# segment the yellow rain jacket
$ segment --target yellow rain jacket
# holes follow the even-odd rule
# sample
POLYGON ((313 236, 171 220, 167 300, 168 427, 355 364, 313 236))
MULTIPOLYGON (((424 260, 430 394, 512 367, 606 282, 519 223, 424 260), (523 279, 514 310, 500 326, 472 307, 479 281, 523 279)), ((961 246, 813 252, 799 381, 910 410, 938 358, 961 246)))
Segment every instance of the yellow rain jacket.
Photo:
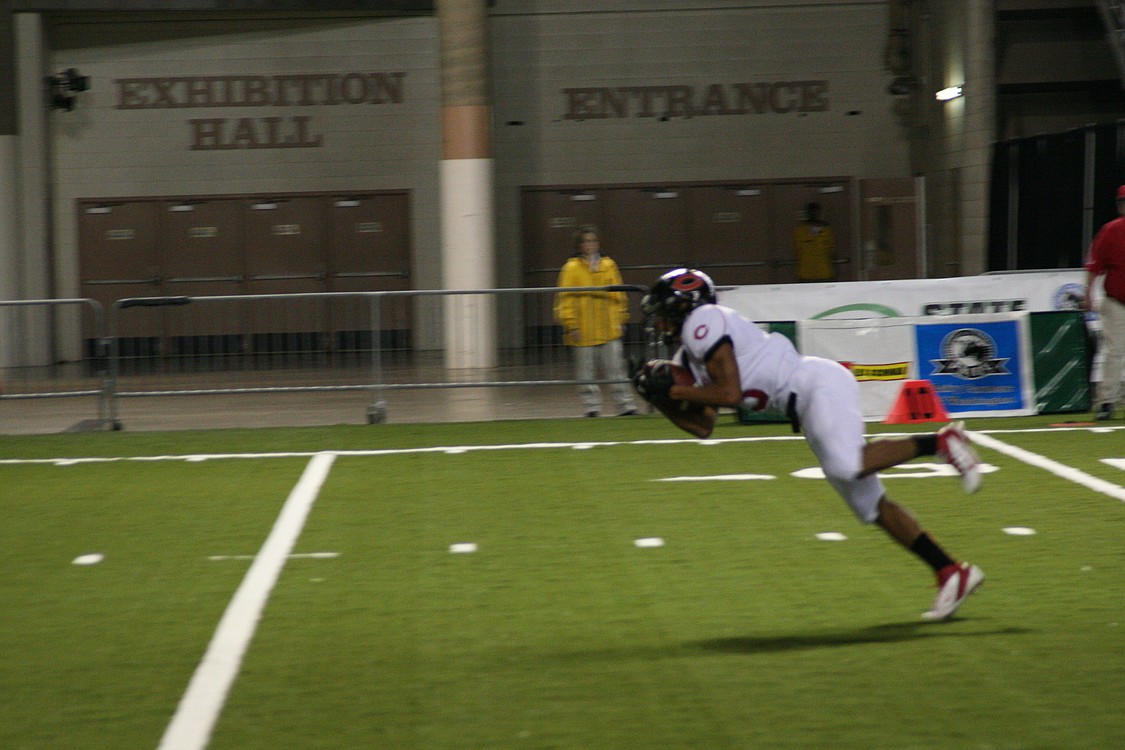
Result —
MULTIPOLYGON (((554 310, 556 320, 563 325, 566 343, 575 346, 596 346, 621 337, 622 329, 628 319, 627 296, 622 292, 587 291, 583 292, 561 292, 556 295, 554 310)), ((609 286, 622 284, 622 278, 616 262, 606 256, 600 256, 595 271, 582 256, 573 256, 566 262, 559 275, 557 286, 564 287, 609 286)))

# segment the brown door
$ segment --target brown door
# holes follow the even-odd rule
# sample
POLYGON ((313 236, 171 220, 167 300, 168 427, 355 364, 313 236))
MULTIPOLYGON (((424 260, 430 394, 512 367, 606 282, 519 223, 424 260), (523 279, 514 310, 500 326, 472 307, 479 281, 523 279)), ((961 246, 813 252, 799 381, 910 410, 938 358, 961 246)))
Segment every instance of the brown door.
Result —
POLYGON ((159 245, 159 254, 163 275, 164 292, 169 295, 229 295, 245 293, 245 276, 242 228, 239 221, 240 201, 235 200, 161 201, 162 229, 159 245))
POLYGON ((296 197, 283 199, 252 199, 243 201, 243 214, 246 231, 246 262, 250 293, 282 293, 324 291, 326 287, 326 264, 324 219, 321 199, 309 197, 296 197))
POLYGON ((603 251, 615 259, 620 267, 625 283, 649 285, 657 276, 665 271, 688 262, 690 256, 687 247, 688 217, 688 201, 685 189, 676 187, 646 187, 642 188, 616 188, 607 191, 606 225, 603 230, 603 251))
POLYGON ((530 287, 555 286, 561 269, 568 258, 574 254, 573 235, 579 226, 589 224, 596 226, 604 234, 605 191, 575 188, 562 190, 543 189, 524 189, 522 196, 523 260, 525 284, 530 287))
MULTIPOLYGON (((194 297, 243 294, 246 290, 242 230, 239 220, 241 201, 223 200, 160 201, 162 229, 159 241, 159 251, 163 280, 162 288, 165 295, 194 297)), ((168 345, 171 351, 192 355, 230 353, 240 351, 242 344, 244 306, 229 302, 200 302, 182 307, 169 307, 166 311, 168 345)))
MULTIPOLYGON (((557 285, 560 269, 575 252, 574 235, 579 226, 596 225, 604 240, 605 191, 577 187, 572 189, 525 189, 522 194, 522 228, 524 283, 527 287, 553 287, 557 285)), ((528 340, 536 344, 561 343, 561 334, 555 323, 553 311, 554 295, 536 295, 525 297, 523 314, 528 340)))
POLYGON ((863 180, 860 187, 862 254, 865 276, 869 280, 909 279, 923 277, 923 271, 918 258, 916 236, 916 207, 913 178, 863 180))
POLYGON ((707 272, 719 286, 727 286, 769 283, 772 273, 770 246, 773 231, 768 194, 762 186, 747 185, 743 186, 699 186, 686 189, 689 209, 689 265, 707 272))
MULTIPOLYGON (((158 247, 159 207, 153 202, 135 202, 107 203, 84 201, 79 203, 78 232, 81 294, 103 304, 107 316, 112 314, 109 307, 117 300, 129 297, 151 297, 161 295, 160 279, 161 275, 158 247)), ((117 319, 120 325, 117 334, 123 338, 137 339, 127 345, 147 349, 154 345, 162 327, 160 308, 136 307, 121 311, 117 319), (138 339, 151 339, 147 345, 138 339)))
MULTIPOLYGON (((327 291, 327 273, 324 205, 322 199, 313 197, 243 199, 241 209, 246 235, 247 291, 252 294, 287 294, 327 291)), ((269 349, 323 347, 326 342, 319 339, 318 334, 327 331, 327 305, 323 299, 306 301, 254 302, 247 306, 247 328, 263 343, 261 334, 270 334, 269 349)))
MULTIPOLYGON (((329 249, 327 282, 329 292, 368 291, 397 291, 409 289, 411 264, 409 198, 407 193, 381 194, 325 198, 328 221, 329 249)), ((365 333, 372 328, 370 302, 363 298, 332 300, 329 306, 332 330, 338 347, 353 348, 369 340, 365 333)), ((383 333, 384 345, 404 347, 408 345, 411 315, 409 297, 389 297, 378 302, 378 326, 383 333)))

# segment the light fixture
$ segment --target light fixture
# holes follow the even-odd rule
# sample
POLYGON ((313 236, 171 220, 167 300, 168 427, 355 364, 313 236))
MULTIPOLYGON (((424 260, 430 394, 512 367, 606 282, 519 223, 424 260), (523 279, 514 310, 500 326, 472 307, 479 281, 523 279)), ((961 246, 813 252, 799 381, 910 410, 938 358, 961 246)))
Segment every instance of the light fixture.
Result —
POLYGON ((963 93, 963 88, 960 84, 955 86, 950 86, 935 93, 935 99, 942 102, 949 101, 953 99, 961 97, 963 93))

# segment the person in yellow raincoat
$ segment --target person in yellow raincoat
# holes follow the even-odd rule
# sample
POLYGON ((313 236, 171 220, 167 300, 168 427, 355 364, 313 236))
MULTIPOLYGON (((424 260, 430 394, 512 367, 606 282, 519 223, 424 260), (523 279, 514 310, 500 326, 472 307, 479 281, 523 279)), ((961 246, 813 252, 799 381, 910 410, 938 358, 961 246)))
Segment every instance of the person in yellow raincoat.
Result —
MULTIPOLYGON (((556 295, 554 310, 555 318, 563 327, 565 342, 574 350, 577 380, 594 381, 596 368, 601 370, 602 378, 623 381, 612 384, 612 393, 620 416, 637 414, 627 377, 622 338, 628 318, 627 298, 624 292, 586 291, 582 292, 561 292, 556 295)), ((612 258, 601 254, 599 234, 595 227, 583 224, 574 234, 575 253, 562 268, 557 282, 557 287, 585 287, 621 285, 622 278, 617 265, 612 258)), ((587 418, 599 416, 602 406, 601 388, 593 382, 580 385, 580 394, 587 418)))

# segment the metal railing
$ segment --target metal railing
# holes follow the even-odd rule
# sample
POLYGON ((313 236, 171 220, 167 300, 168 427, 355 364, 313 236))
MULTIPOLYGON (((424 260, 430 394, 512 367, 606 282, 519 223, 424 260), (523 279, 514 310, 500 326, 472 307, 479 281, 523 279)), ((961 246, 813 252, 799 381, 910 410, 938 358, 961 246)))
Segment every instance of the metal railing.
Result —
POLYGON ((633 314, 625 335, 626 354, 633 360, 650 356, 637 309, 643 287, 626 285, 612 287, 528 288, 483 290, 441 290, 125 298, 112 304, 107 317, 104 421, 120 429, 119 402, 125 397, 361 391, 371 394, 365 420, 373 424, 385 420, 394 392, 405 390, 608 384, 613 380, 578 380, 562 332, 552 317, 555 295, 561 291, 595 294, 625 292, 633 314))
POLYGON ((88 397, 96 400, 96 419, 86 421, 87 428, 110 424, 110 401, 108 391, 109 342, 106 336, 104 311, 101 304, 90 298, 65 298, 61 299, 0 300, 0 400, 15 400, 88 397))

